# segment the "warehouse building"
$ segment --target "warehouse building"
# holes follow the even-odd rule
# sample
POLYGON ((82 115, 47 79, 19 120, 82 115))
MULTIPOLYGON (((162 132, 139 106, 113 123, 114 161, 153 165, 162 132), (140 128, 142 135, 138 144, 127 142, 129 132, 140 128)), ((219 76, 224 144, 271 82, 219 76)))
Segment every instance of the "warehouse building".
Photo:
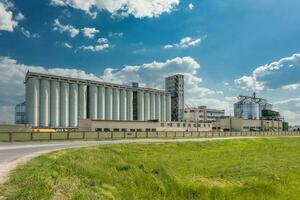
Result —
POLYGON ((228 117, 221 119, 218 121, 213 123, 213 127, 212 128, 213 130, 222 131, 271 131, 275 132, 280 131, 287 131, 287 129, 284 124, 285 124, 285 122, 278 120, 263 120, 247 119, 232 117, 228 117))
POLYGON ((62 127, 66 128, 73 127, 78 127, 78 119, 109 120, 137 120, 141 121, 156 120, 164 122, 171 121, 171 94, 165 91, 147 88, 142 88, 135 84, 133 86, 121 85, 96 81, 72 78, 31 72, 27 72, 25 79, 26 89, 26 122, 34 127, 50 127, 55 128, 62 127))
POLYGON ((184 121, 191 122, 209 122, 209 123, 217 121, 225 116, 225 110, 221 110, 209 108, 206 107, 208 106, 198 106, 200 107, 192 108, 185 108, 184 113, 184 121))
POLYGON ((150 132, 157 131, 168 131, 173 132, 180 131, 184 132, 191 131, 212 131, 212 123, 202 123, 180 122, 170 122, 148 121, 124 121, 120 120, 116 121, 112 120, 110 121, 100 120, 84 119, 80 119, 78 129, 80 131, 94 131, 107 132, 111 131, 118 132, 139 132, 146 131, 150 132))

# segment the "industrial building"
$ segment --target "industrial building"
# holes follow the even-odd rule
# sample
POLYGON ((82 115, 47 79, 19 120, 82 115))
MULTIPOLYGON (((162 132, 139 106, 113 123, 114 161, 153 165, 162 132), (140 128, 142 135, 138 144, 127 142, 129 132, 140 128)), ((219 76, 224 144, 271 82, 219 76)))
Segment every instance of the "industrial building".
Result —
POLYGON ((212 123, 201 123, 179 122, 170 122, 148 121, 127 121, 117 120, 119 121, 111 120, 110 121, 102 120, 83 119, 79 120, 78 131, 92 131, 107 132, 111 131, 118 132, 141 132, 146 131, 150 132, 157 131, 168 131, 173 132, 180 131, 184 132, 189 131, 212 131, 212 123))
POLYGON ((142 88, 135 84, 133 86, 121 85, 96 81, 72 78, 31 72, 27 72, 25 79, 26 89, 26 122, 34 127, 67 128, 78 127, 78 119, 106 120, 137 120, 142 121, 155 120, 164 122, 171 121, 171 96, 170 92, 148 88, 142 88))
POLYGON ((209 123, 214 122, 225 116, 225 110, 221 110, 208 108, 205 106, 200 106, 196 108, 185 108, 184 113, 184 121, 189 122, 207 122, 209 123))
POLYGON ((258 98, 254 92, 253 95, 254 96, 241 96, 243 95, 238 96, 238 102, 234 104, 234 116, 238 118, 249 119, 261 119, 263 110, 272 110, 272 105, 268 103, 266 99, 258 98))
POLYGON ((233 117, 228 117, 226 118, 221 119, 218 121, 213 123, 213 131, 271 131, 275 132, 280 131, 288 131, 288 127, 285 122, 278 120, 263 120, 245 119, 233 117))
POLYGON ((171 119, 173 121, 183 121, 184 115, 184 75, 178 74, 171 76, 166 78, 165 81, 166 92, 167 91, 171 93, 171 110, 172 108, 171 114, 172 112, 171 119))

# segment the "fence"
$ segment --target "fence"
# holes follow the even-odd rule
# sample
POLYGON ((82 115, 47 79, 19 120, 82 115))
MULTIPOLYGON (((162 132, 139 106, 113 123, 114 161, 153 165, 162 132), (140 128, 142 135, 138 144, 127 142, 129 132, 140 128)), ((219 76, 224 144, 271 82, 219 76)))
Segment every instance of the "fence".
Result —
POLYGON ((104 140, 123 139, 130 138, 128 139, 141 138, 197 138, 220 137, 231 137, 268 136, 300 136, 300 131, 290 132, 269 132, 265 131, 255 132, 185 132, 179 131, 177 132, 54 132, 48 133, 26 132, 0 132, 0 142, 27 141, 31 141, 54 140, 104 140))

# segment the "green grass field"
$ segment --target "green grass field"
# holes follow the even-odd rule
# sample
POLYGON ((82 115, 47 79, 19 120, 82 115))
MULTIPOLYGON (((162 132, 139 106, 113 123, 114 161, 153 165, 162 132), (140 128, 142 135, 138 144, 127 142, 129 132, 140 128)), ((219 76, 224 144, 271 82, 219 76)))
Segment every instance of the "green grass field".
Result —
POLYGON ((181 143, 134 144, 112 145, 57 151, 34 159, 24 166, 20 167, 12 173, 10 180, 0 188, 0 193, 9 199, 131 199, 223 199, 290 199, 300 199, 300 138, 269 138, 267 139, 253 139, 181 143))

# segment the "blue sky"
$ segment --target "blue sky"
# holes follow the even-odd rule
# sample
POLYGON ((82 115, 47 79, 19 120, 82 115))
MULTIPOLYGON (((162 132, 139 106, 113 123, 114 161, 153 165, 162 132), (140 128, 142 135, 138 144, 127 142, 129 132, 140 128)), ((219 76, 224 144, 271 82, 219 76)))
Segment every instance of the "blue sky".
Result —
POLYGON ((4 96, 0 99, 0 121, 9 123, 12 119, 11 113, 13 105, 24 99, 24 87, 22 83, 26 70, 54 73, 79 77, 94 78, 101 80, 127 84, 136 80, 147 86, 163 88, 163 77, 176 73, 186 74, 186 101, 189 106, 203 105, 226 109, 228 114, 232 113, 232 105, 237 95, 241 94, 250 95, 254 91, 271 102, 277 110, 281 111, 285 118, 293 124, 300 124, 300 49, 300 25, 299 18, 300 2, 295 0, 280 1, 276 0, 190 0, 186 1, 174 0, 114 0, 100 0, 96 2, 92 0, 46 0, 42 1, 0 0, 0 77, 0 90, 4 96))

